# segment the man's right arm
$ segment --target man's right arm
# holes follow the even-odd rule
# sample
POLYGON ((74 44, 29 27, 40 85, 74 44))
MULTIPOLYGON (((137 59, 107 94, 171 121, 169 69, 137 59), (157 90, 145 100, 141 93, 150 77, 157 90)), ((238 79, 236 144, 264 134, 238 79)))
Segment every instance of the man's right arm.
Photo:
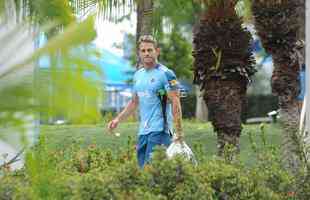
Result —
POLYGON ((128 119, 126 118, 134 112, 138 105, 138 96, 135 94, 134 94, 131 100, 121 112, 121 113, 118 114, 116 118, 118 118, 119 121, 124 121, 122 120, 128 119))
POLYGON ((138 98, 137 94, 134 94, 131 100, 126 106, 113 120, 108 123, 108 129, 112 130, 113 129, 117 127, 118 123, 124 120, 135 111, 138 105, 138 98))

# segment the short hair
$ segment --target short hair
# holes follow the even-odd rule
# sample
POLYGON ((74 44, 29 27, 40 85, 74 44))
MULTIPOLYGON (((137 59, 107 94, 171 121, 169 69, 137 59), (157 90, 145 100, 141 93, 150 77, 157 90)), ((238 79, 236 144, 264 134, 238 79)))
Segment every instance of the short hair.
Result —
POLYGON ((153 43, 156 49, 157 47, 157 42, 155 38, 151 35, 141 35, 138 40, 138 48, 142 42, 153 43))

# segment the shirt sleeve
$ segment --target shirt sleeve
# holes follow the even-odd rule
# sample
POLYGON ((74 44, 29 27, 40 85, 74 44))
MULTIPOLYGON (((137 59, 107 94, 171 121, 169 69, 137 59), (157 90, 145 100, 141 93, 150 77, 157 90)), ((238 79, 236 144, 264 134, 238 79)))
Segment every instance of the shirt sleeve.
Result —
POLYGON ((175 73, 171 70, 167 70, 163 73, 165 74, 164 79, 164 86, 166 91, 171 91, 180 89, 179 88, 179 82, 177 80, 175 73))

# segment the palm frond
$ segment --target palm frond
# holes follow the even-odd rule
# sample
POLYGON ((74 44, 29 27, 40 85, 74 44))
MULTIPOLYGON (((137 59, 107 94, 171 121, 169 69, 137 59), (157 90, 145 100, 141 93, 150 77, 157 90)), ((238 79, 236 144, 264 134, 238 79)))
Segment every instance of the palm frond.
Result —
POLYGON ((4 13, 3 12, 5 8, 4 9, 5 4, 4 1, 0 1, 0 13, 4 13))
POLYGON ((70 0, 71 5, 74 11, 78 16, 83 15, 81 16, 86 16, 95 12, 99 13, 98 14, 98 18, 105 20, 109 20, 115 22, 117 22, 121 17, 134 10, 139 0, 70 0))
POLYGON ((243 17, 243 21, 246 23, 252 23, 253 19, 252 20, 253 16, 251 8, 251 5, 252 1, 250 0, 240 0, 236 5, 236 11, 238 15, 243 17))
POLYGON ((18 22, 20 22, 23 20, 29 20, 41 24, 45 24, 46 22, 55 21, 62 25, 67 25, 71 23, 75 20, 75 16, 74 16, 72 11, 71 2, 68 0, 51 0, 47 1, 43 0, 17 0, 15 4, 16 8, 16 11, 19 19, 18 22))
POLYGON ((30 56, 26 58, 20 63, 16 63, 16 64, 11 66, 7 66, 8 69, 3 71, 0 75, 0 78, 4 78, 4 77, 29 64, 37 59, 41 56, 45 54, 55 54, 57 51, 62 50, 67 50, 78 44, 84 44, 87 42, 91 41, 96 35, 95 31, 93 29, 94 26, 93 21, 94 21, 93 17, 89 17, 88 19, 83 22, 79 24, 74 24, 67 29, 63 34, 59 35, 54 38, 48 43, 43 47, 39 49, 34 53, 30 56))
MULTIPOLYGON (((81 54, 71 51, 72 48, 86 44, 94 39, 95 35, 94 26, 94 17, 91 17, 80 23, 72 25, 61 34, 52 39, 44 47, 35 50, 34 45, 35 38, 31 37, 21 37, 22 42, 19 48, 15 48, 17 44, 15 41, 9 40, 3 46, 6 51, 1 48, 0 60, 1 66, 0 80, 1 86, 0 90, 1 94, 0 107, 3 112, 13 113, 18 111, 29 112, 39 111, 44 112, 53 111, 51 114, 56 114, 54 111, 65 113, 71 107, 81 107, 81 101, 75 101, 67 95, 74 93, 78 96, 98 97, 99 94, 98 83, 88 80, 83 73, 86 71, 91 71, 98 72, 95 65, 88 61, 86 55, 91 56, 85 51, 81 54), (54 55, 59 55, 59 52, 62 52, 62 57, 56 56, 57 66, 52 66, 45 76, 50 78, 51 81, 46 81, 40 82, 44 76, 37 71, 36 62, 43 56, 48 56, 54 59, 54 55), (55 94, 46 93, 51 88, 57 88, 59 92, 55 94), (53 106, 44 103, 49 98, 54 98, 53 106), (34 82, 41 83, 40 85, 35 84, 34 82)), ((91 107, 87 105, 88 114, 83 118, 98 116, 97 105, 95 102, 91 107)), ((23 26, 14 30, 20 30, 13 34, 10 32, 11 36, 19 37, 21 33, 29 33, 28 28, 23 26)), ((30 35, 37 36, 34 33, 30 35)))

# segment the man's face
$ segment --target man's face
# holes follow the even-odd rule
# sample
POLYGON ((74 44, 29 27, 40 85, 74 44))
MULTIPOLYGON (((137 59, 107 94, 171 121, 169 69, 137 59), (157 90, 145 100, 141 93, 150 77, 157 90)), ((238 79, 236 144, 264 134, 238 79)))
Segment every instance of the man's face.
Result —
POLYGON ((154 44, 149 42, 141 42, 139 46, 139 55, 142 63, 145 68, 149 68, 154 67, 157 61, 158 56, 160 51, 159 48, 155 48, 154 44))

